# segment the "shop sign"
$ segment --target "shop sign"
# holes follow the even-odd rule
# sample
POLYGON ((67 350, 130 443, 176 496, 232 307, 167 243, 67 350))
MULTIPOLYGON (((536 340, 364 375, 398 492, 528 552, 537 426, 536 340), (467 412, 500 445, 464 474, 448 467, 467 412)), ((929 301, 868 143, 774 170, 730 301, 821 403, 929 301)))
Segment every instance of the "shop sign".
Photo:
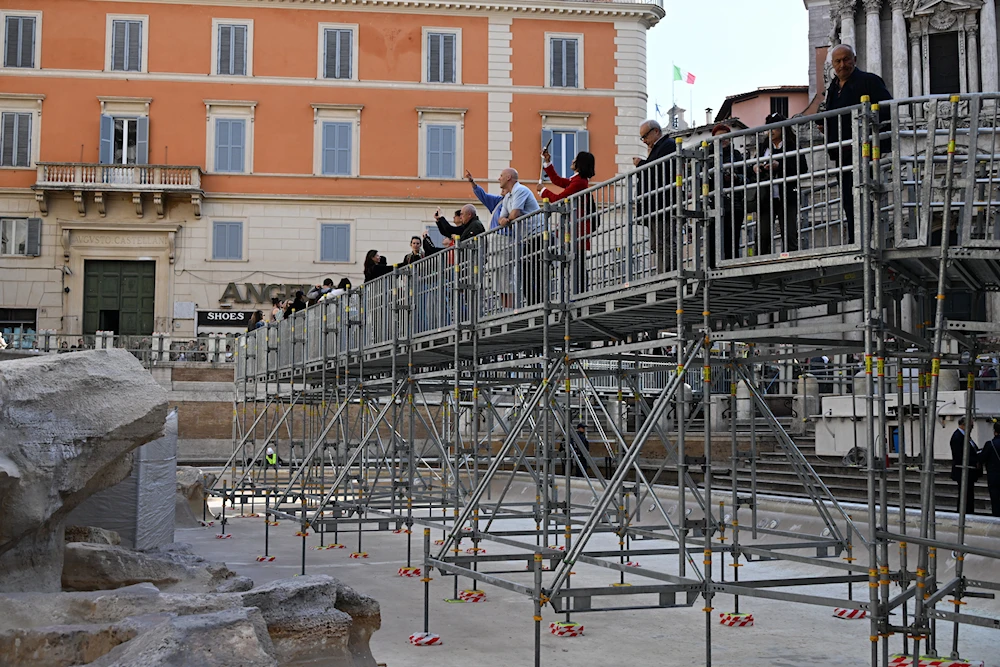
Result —
POLYGON ((200 327, 231 327, 246 328, 249 323, 252 311, 219 310, 205 311, 200 311, 197 311, 197 325, 200 327))
POLYGON ((226 287, 220 299, 220 303, 231 302, 245 304, 253 303, 260 304, 270 304, 272 298, 286 299, 293 297, 296 291, 300 290, 306 293, 311 289, 312 285, 248 283, 239 284, 231 282, 226 287))

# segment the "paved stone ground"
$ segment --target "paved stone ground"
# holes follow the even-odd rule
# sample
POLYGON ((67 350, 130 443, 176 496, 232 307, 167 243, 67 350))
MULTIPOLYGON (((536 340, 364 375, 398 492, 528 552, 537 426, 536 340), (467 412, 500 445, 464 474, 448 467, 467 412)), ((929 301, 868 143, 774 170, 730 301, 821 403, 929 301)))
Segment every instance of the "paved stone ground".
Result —
MULTIPOLYGON (((437 647, 409 646, 407 636, 422 629, 423 587, 419 580, 396 577, 397 570, 406 564, 407 535, 389 532, 364 533, 363 544, 368 560, 351 560, 348 554, 357 548, 357 534, 340 536, 347 549, 317 551, 318 536, 307 538, 306 573, 330 574, 381 602, 383 628, 373 636, 371 644, 375 658, 391 667, 427 665, 437 667, 532 665, 534 656, 532 606, 528 598, 486 585, 487 603, 456 604, 443 601, 453 596, 454 580, 434 572, 430 609, 431 631, 440 634, 445 644, 437 647)), ((869 622, 833 619, 832 608, 761 599, 741 599, 741 610, 754 613, 756 624, 752 629, 719 627, 717 612, 733 610, 731 596, 715 598, 716 611, 708 621, 712 636, 712 664, 748 667, 798 667, 802 666, 853 667, 870 664, 869 622)), ((573 619, 585 625, 585 637, 559 638, 548 634, 548 623, 562 618, 549 609, 543 610, 542 666, 705 665, 706 616, 700 597, 692 608, 667 609, 580 614, 573 619)), ((213 560, 223 560, 237 573, 249 576, 258 584, 301 572, 302 539, 294 536, 298 526, 287 522, 271 529, 271 554, 278 556, 273 563, 257 563, 256 557, 263 554, 263 518, 235 518, 226 527, 232 539, 215 539, 220 527, 177 530, 176 540, 191 542, 199 553, 213 560)), ((987 667, 1000 667, 1000 631, 963 625, 959 645, 963 657, 984 660, 987 667)), ((741 569, 741 579, 816 575, 825 572, 813 566, 784 562, 757 563, 741 569)), ((605 586, 617 580, 615 574, 602 568, 578 567, 574 585, 605 586)), ((1000 603, 972 598, 964 610, 1000 619, 1000 603)), ((794 590, 815 595, 846 595, 846 584, 821 587, 804 587, 794 590)), ((947 656, 951 646, 952 624, 939 621, 939 651, 947 656)), ((673 557, 644 558, 643 566, 660 566, 675 572, 673 557)), ((420 564, 422 537, 418 528, 413 535, 414 566, 420 564)), ((592 543, 610 549, 615 543, 606 536, 592 543)), ((889 647, 892 652, 900 650, 902 640, 894 636, 889 647)), ((504 548, 486 542, 489 553, 502 553, 504 548)), ((531 574, 515 575, 521 582, 530 586, 531 574)), ((867 595, 867 587, 855 586, 855 595, 867 595)), ((472 587, 464 579, 459 588, 472 587)))

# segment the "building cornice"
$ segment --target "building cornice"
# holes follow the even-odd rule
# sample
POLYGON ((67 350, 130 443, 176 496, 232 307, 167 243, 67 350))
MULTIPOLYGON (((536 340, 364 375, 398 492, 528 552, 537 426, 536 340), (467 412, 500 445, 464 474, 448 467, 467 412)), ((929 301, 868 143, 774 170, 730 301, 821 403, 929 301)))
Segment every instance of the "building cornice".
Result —
POLYGON ((660 0, 639 0, 632 2, 625 0, 545 0, 538 2, 495 2, 487 0, 470 1, 454 0, 143 0, 149 2, 168 4, 238 5, 247 6, 261 5, 311 8, 315 9, 338 8, 362 10, 369 9, 387 11, 475 12, 508 14, 568 16, 630 19, 638 21, 648 28, 653 26, 663 18, 665 13, 660 0))

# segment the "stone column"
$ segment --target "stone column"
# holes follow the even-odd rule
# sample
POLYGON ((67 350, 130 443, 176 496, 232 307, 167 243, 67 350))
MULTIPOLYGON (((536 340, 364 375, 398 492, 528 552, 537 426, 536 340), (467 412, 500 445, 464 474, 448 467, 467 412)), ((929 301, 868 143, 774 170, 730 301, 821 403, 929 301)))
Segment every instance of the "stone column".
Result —
POLYGON ((892 49, 891 53, 892 71, 892 93, 895 98, 904 98, 909 96, 909 65, 907 32, 904 11, 911 0, 891 0, 892 20, 892 49))
POLYGON ((838 6, 838 12, 841 22, 840 43, 849 45, 856 50, 855 15, 854 0, 841 0, 838 6))
POLYGON ((968 77, 968 91, 973 93, 980 92, 980 83, 979 62, 977 38, 978 29, 974 26, 970 26, 966 31, 967 45, 968 77))
POLYGON ((995 0, 984 0, 981 10, 979 23, 981 27, 980 55, 981 91, 998 91, 998 54, 995 0))
POLYGON ((911 74, 912 88, 910 92, 911 96, 919 96, 923 95, 923 77, 922 68, 921 41, 920 34, 910 33, 911 67, 911 74))
POLYGON ((866 19, 866 56, 864 69, 882 77, 881 31, 880 26, 880 15, 882 0, 863 0, 866 19))

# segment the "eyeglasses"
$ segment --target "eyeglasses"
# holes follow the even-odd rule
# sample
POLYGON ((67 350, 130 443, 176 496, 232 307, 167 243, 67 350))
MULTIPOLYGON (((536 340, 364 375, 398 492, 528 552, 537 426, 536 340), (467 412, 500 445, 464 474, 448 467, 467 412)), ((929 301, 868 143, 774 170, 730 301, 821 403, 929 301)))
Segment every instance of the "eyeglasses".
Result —
POLYGON ((656 131, 656 128, 651 128, 641 135, 640 140, 645 141, 648 136, 655 131, 656 131))

